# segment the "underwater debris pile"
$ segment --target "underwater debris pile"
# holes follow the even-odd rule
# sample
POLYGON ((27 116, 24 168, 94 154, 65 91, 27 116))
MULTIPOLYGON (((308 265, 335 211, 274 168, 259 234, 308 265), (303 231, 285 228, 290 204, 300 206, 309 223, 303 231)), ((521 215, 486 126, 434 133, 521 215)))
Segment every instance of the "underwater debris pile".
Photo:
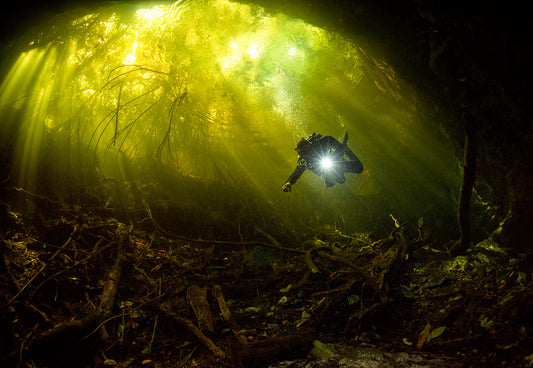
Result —
POLYGON ((422 357, 432 353, 450 367, 475 361, 506 362, 513 366, 524 364, 530 357, 532 321, 526 312, 533 302, 531 290, 531 265, 527 258, 515 259, 490 240, 480 243, 465 255, 453 258, 424 239, 423 221, 398 224, 387 238, 372 240, 369 234, 345 234, 335 229, 325 230, 299 243, 258 231, 256 239, 244 242, 208 240, 166 234, 150 221, 121 222, 104 211, 88 211, 79 206, 60 205, 41 196, 30 200, 47 201, 36 221, 5 206, 5 219, 11 226, 2 236, 0 324, 5 332, 0 343, 0 361, 3 366, 30 364, 35 367, 80 365, 138 367, 171 365, 205 367, 259 367, 285 360, 312 356, 319 363, 324 357, 317 356, 316 346, 330 345, 329 363, 364 358, 344 355, 340 346, 378 347, 422 357))

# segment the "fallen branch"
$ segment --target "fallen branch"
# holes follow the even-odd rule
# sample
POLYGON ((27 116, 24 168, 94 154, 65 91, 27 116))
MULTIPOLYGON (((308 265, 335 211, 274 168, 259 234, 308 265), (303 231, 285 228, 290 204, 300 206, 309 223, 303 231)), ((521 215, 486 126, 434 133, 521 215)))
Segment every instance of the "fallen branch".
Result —
POLYGON ((330 254, 320 250, 319 255, 330 260, 341 263, 347 266, 353 270, 356 274, 358 276, 365 280, 365 281, 376 293, 380 298, 381 301, 384 302, 387 300, 387 296, 384 290, 380 289, 376 282, 372 278, 369 274, 362 270, 362 269, 351 262, 343 258, 336 256, 330 254))
POLYGON ((228 307, 226 302, 221 288, 219 285, 215 285, 213 289, 215 297, 217 301, 222 315, 224 320, 228 322, 233 333, 238 342, 242 345, 247 345, 247 341, 245 336, 240 333, 240 329, 233 317, 228 307))
POLYGON ((64 268, 58 271, 41 282, 30 294, 28 300, 31 300, 39 288, 44 284, 50 280, 57 277, 62 274, 82 264, 86 263, 95 256, 112 246, 116 244, 116 241, 111 241, 100 249, 96 249, 92 252, 85 258, 81 260, 76 262, 72 265, 64 268))
POLYGON ((458 220, 460 232, 460 239, 454 244, 450 250, 450 254, 454 256, 465 252, 470 245, 471 238, 470 219, 470 212, 471 198, 474 184, 476 171, 476 149, 475 124, 474 117, 470 114, 466 114, 463 118, 465 133, 463 168, 463 181, 460 193, 458 213, 458 220))
POLYGON ((37 276, 41 274, 44 270, 61 251, 71 242, 74 235, 77 231, 79 226, 75 225, 74 228, 69 237, 66 241, 50 258, 47 263, 43 264, 43 265, 39 270, 39 271, 32 276, 32 277, 18 292, 8 303, 9 306, 14 301, 15 301, 30 284, 35 280, 37 276))
POLYGON ((310 249, 306 252, 305 256, 305 260, 306 264, 311 272, 312 273, 314 274, 320 272, 320 271, 314 262, 312 258, 314 253, 316 253, 320 251, 323 251, 330 250, 330 248, 325 246, 319 246, 310 249))
POLYGON ((197 285, 191 285, 187 290, 187 300, 189 304, 193 310, 198 322, 198 326, 201 331, 205 331, 214 332, 214 324, 213 317, 211 313, 209 304, 207 300, 207 287, 200 287, 197 285))
POLYGON ((121 238, 118 243, 117 255, 113 266, 104 282, 104 284, 99 306, 97 312, 99 319, 105 319, 111 316, 112 310, 117 292, 118 285, 120 280, 122 265, 125 257, 123 253, 123 238, 121 238))
POLYGON ((212 340, 203 334, 201 330, 197 327, 189 320, 180 316, 173 312, 167 309, 162 306, 159 306, 159 310, 166 314, 168 316, 172 318, 195 335, 217 358, 224 359, 226 356, 224 352, 214 344, 212 340))
POLYGON ((142 194, 136 185, 132 185, 134 191, 134 195, 139 197, 142 203, 148 218, 154 227, 156 231, 166 238, 192 242, 216 244, 233 245, 238 245, 242 246, 247 245, 253 246, 254 245, 260 245, 295 253, 306 253, 306 251, 300 249, 285 247, 278 242, 275 238, 261 230, 260 231, 267 239, 271 241, 270 243, 266 242, 258 241, 243 242, 215 240, 195 239, 171 233, 163 228, 155 219, 147 202, 142 196, 142 194))
POLYGON ((316 331, 312 328, 303 328, 289 334, 276 336, 255 342, 255 343, 248 345, 250 347, 241 352, 243 365, 246 367, 262 367, 274 362, 278 362, 284 360, 303 358, 308 355, 313 345, 313 341, 316 337, 316 331))
MULTIPOLYGON (((33 350, 45 354, 53 346, 59 344, 64 346, 67 342, 75 342, 88 337, 95 331, 103 328, 104 323, 110 319, 117 292, 117 288, 119 283, 124 255, 122 251, 122 238, 119 242, 117 256, 115 262, 106 279, 101 296, 99 306, 96 313, 86 316, 83 318, 62 323, 42 333, 30 342, 29 347, 33 350), (94 331, 87 335, 90 330, 94 331)), ((101 337, 105 338, 105 332, 101 337)))
MULTIPOLYGON (((125 257, 123 253, 123 238, 121 238, 118 243, 118 248, 115 262, 104 283, 99 306, 98 305, 97 316, 98 321, 105 320, 111 316, 113 308, 121 275, 122 264, 125 257)), ((110 337, 106 330, 104 324, 100 328, 100 333, 102 340, 110 342, 110 337)))

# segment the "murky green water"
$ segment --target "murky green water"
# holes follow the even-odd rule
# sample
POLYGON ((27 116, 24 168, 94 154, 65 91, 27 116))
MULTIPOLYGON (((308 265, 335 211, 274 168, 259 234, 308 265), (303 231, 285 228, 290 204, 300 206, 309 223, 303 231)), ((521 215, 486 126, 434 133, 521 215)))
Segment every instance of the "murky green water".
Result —
POLYGON ((27 44, 0 87, 0 111, 3 137, 16 140, 18 186, 39 191, 40 180, 36 173, 44 166, 63 167, 73 179, 95 164, 100 176, 140 181, 144 178, 162 186, 175 202, 208 209, 222 218, 237 222, 248 216, 263 230, 273 220, 292 228, 331 226, 346 231, 388 232, 394 227, 390 214, 402 221, 423 216, 440 226, 454 214, 459 169, 436 125, 421 113, 421 101, 386 63, 348 38, 280 14, 270 14, 257 7, 220 0, 203 1, 183 1, 168 5, 114 5, 89 14, 75 9, 42 26, 42 33, 27 36, 27 44), (306 171, 290 193, 281 192, 281 186, 295 168, 297 157, 294 147, 299 140, 314 132, 342 139, 346 130, 349 135, 348 145, 364 164, 363 174, 348 174, 346 183, 326 189, 323 179, 306 171), (158 176, 158 164, 190 179, 191 185, 174 188, 158 176), (52 136, 53 147, 43 145, 52 136))

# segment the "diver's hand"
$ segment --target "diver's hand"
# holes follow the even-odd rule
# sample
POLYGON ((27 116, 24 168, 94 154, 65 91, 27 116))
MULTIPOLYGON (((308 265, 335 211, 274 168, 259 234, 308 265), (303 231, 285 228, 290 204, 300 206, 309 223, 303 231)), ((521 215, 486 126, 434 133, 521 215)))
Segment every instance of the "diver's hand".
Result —
POLYGON ((291 186, 290 182, 285 182, 287 183, 283 184, 282 189, 284 192, 290 192, 291 190, 291 186))

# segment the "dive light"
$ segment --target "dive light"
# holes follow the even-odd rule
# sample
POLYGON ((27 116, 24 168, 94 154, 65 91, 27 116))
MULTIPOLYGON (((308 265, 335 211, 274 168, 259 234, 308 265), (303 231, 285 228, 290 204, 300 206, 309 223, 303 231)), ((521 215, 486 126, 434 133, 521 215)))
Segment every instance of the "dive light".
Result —
POLYGON ((329 157, 325 156, 327 157, 323 157, 320 162, 321 168, 324 170, 328 170, 332 168, 334 163, 333 164, 333 160, 329 157))

